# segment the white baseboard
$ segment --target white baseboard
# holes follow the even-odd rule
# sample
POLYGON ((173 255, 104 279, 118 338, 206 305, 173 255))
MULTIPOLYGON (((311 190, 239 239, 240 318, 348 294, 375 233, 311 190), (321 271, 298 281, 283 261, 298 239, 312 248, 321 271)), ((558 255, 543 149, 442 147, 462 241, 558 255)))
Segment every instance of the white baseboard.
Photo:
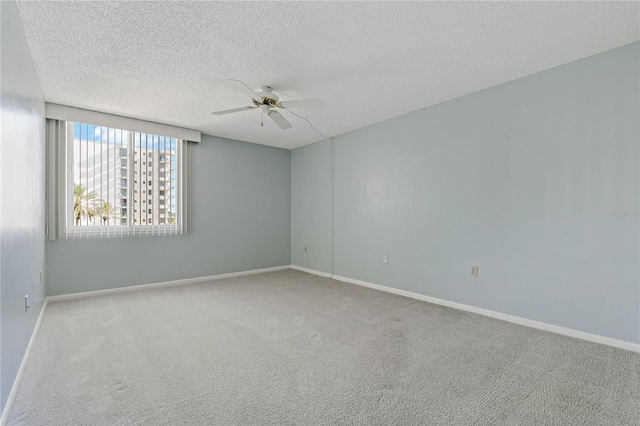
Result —
POLYGON ((294 265, 290 265, 290 268, 296 270, 303 272, 309 273, 309 274, 318 276, 323 277, 330 278, 332 274, 311 269, 298 266, 294 265))
POLYGON ((54 302, 70 300, 87 297, 101 295, 134 291, 145 289, 155 288, 196 283, 235 277, 257 274, 282 270, 290 269, 290 265, 281 266, 244 271, 199 277, 154 283, 100 290, 54 296, 48 296, 49 302, 54 302))
POLYGON ((18 388, 24 372, 31 351, 43 317, 48 304, 48 298, 45 298, 43 305, 34 328, 21 363, 10 392, 0 419, 0 426, 6 426, 9 416, 9 414, 16 396, 18 388))
MULTIPOLYGON (((470 312, 505 321, 533 328, 588 341, 640 353, 640 344, 629 342, 576 330, 551 324, 485 309, 437 298, 367 282, 334 275, 333 279, 411 298, 439 305, 470 312)), ((300 268, 291 266, 295 269, 300 268)), ((307 270, 306 272, 315 272, 307 270)))
POLYGON ((99 295, 118 293, 137 290, 195 283, 256 274, 276 271, 290 269, 290 265, 266 268, 200 277, 163 282, 101 290, 55 296, 46 297, 42 308, 26 350, 4 409, 0 418, 0 426, 4 426, 7 424, 10 410, 16 397, 17 389, 21 380, 35 337, 38 331, 46 308, 48 304, 58 301, 70 300, 99 295))
POLYGON ((144 289, 195 283, 289 269, 293 269, 318 276, 331 278, 340 281, 407 297, 439 305, 470 312, 513 323, 580 339, 640 353, 640 344, 628 342, 537 321, 485 309, 398 289, 340 276, 293 265, 281 266, 201 277, 110 289, 56 296, 50 296, 46 298, 35 326, 0 420, 0 426, 5 426, 21 379, 35 339, 48 303, 56 301, 68 300, 98 295, 124 292, 144 289))

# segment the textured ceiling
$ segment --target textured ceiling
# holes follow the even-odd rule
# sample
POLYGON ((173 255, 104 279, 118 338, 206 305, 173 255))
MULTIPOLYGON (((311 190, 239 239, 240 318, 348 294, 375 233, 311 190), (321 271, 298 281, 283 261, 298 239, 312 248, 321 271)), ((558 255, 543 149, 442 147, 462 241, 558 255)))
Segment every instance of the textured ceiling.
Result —
POLYGON ((268 119, 262 129, 258 110, 223 116, 212 116, 209 112, 248 105, 249 98, 229 86, 225 79, 240 79, 256 90, 261 85, 271 85, 282 100, 320 98, 326 102, 325 110, 294 110, 305 116, 325 135, 336 135, 639 40, 639 2, 320 2, 18 2, 46 101, 197 129, 208 134, 292 149, 322 139, 307 123, 285 111, 281 112, 295 127, 282 131, 268 119))

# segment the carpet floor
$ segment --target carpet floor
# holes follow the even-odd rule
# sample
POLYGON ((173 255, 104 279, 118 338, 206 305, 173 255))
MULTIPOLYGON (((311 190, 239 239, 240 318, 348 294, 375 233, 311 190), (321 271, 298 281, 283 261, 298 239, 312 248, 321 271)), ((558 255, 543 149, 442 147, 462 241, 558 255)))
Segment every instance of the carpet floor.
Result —
POLYGON ((132 291, 52 303, 47 307, 10 414, 9 425, 455 425, 640 425, 640 354, 570 338, 436 305, 288 270, 203 283, 132 291))

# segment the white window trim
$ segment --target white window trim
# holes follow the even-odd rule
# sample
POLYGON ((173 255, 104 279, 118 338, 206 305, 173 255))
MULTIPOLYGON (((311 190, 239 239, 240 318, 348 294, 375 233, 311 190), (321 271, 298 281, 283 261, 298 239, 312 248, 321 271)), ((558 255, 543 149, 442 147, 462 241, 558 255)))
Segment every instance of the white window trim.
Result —
POLYGON ((185 141, 201 143, 201 133, 200 131, 158 123, 98 112, 51 103, 45 103, 45 114, 46 118, 62 121, 68 121, 79 122, 137 132, 166 136, 184 140, 185 141))

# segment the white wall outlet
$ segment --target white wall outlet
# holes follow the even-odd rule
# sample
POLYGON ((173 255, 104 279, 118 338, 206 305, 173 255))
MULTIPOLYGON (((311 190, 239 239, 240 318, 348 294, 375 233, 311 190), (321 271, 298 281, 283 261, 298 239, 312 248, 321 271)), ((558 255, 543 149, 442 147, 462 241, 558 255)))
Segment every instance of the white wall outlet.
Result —
POLYGON ((471 268, 471 277, 478 277, 478 266, 474 265, 472 265, 471 268))
POLYGON ((382 258, 382 262, 385 264, 389 263, 388 262, 388 257, 385 253, 382 258))
POLYGON ((39 282, 42 283, 43 281, 43 273, 41 270, 39 273, 39 282))
POLYGON ((25 301, 24 299, 25 309, 25 314, 28 311, 29 305, 28 299, 28 295, 25 295, 25 301))

